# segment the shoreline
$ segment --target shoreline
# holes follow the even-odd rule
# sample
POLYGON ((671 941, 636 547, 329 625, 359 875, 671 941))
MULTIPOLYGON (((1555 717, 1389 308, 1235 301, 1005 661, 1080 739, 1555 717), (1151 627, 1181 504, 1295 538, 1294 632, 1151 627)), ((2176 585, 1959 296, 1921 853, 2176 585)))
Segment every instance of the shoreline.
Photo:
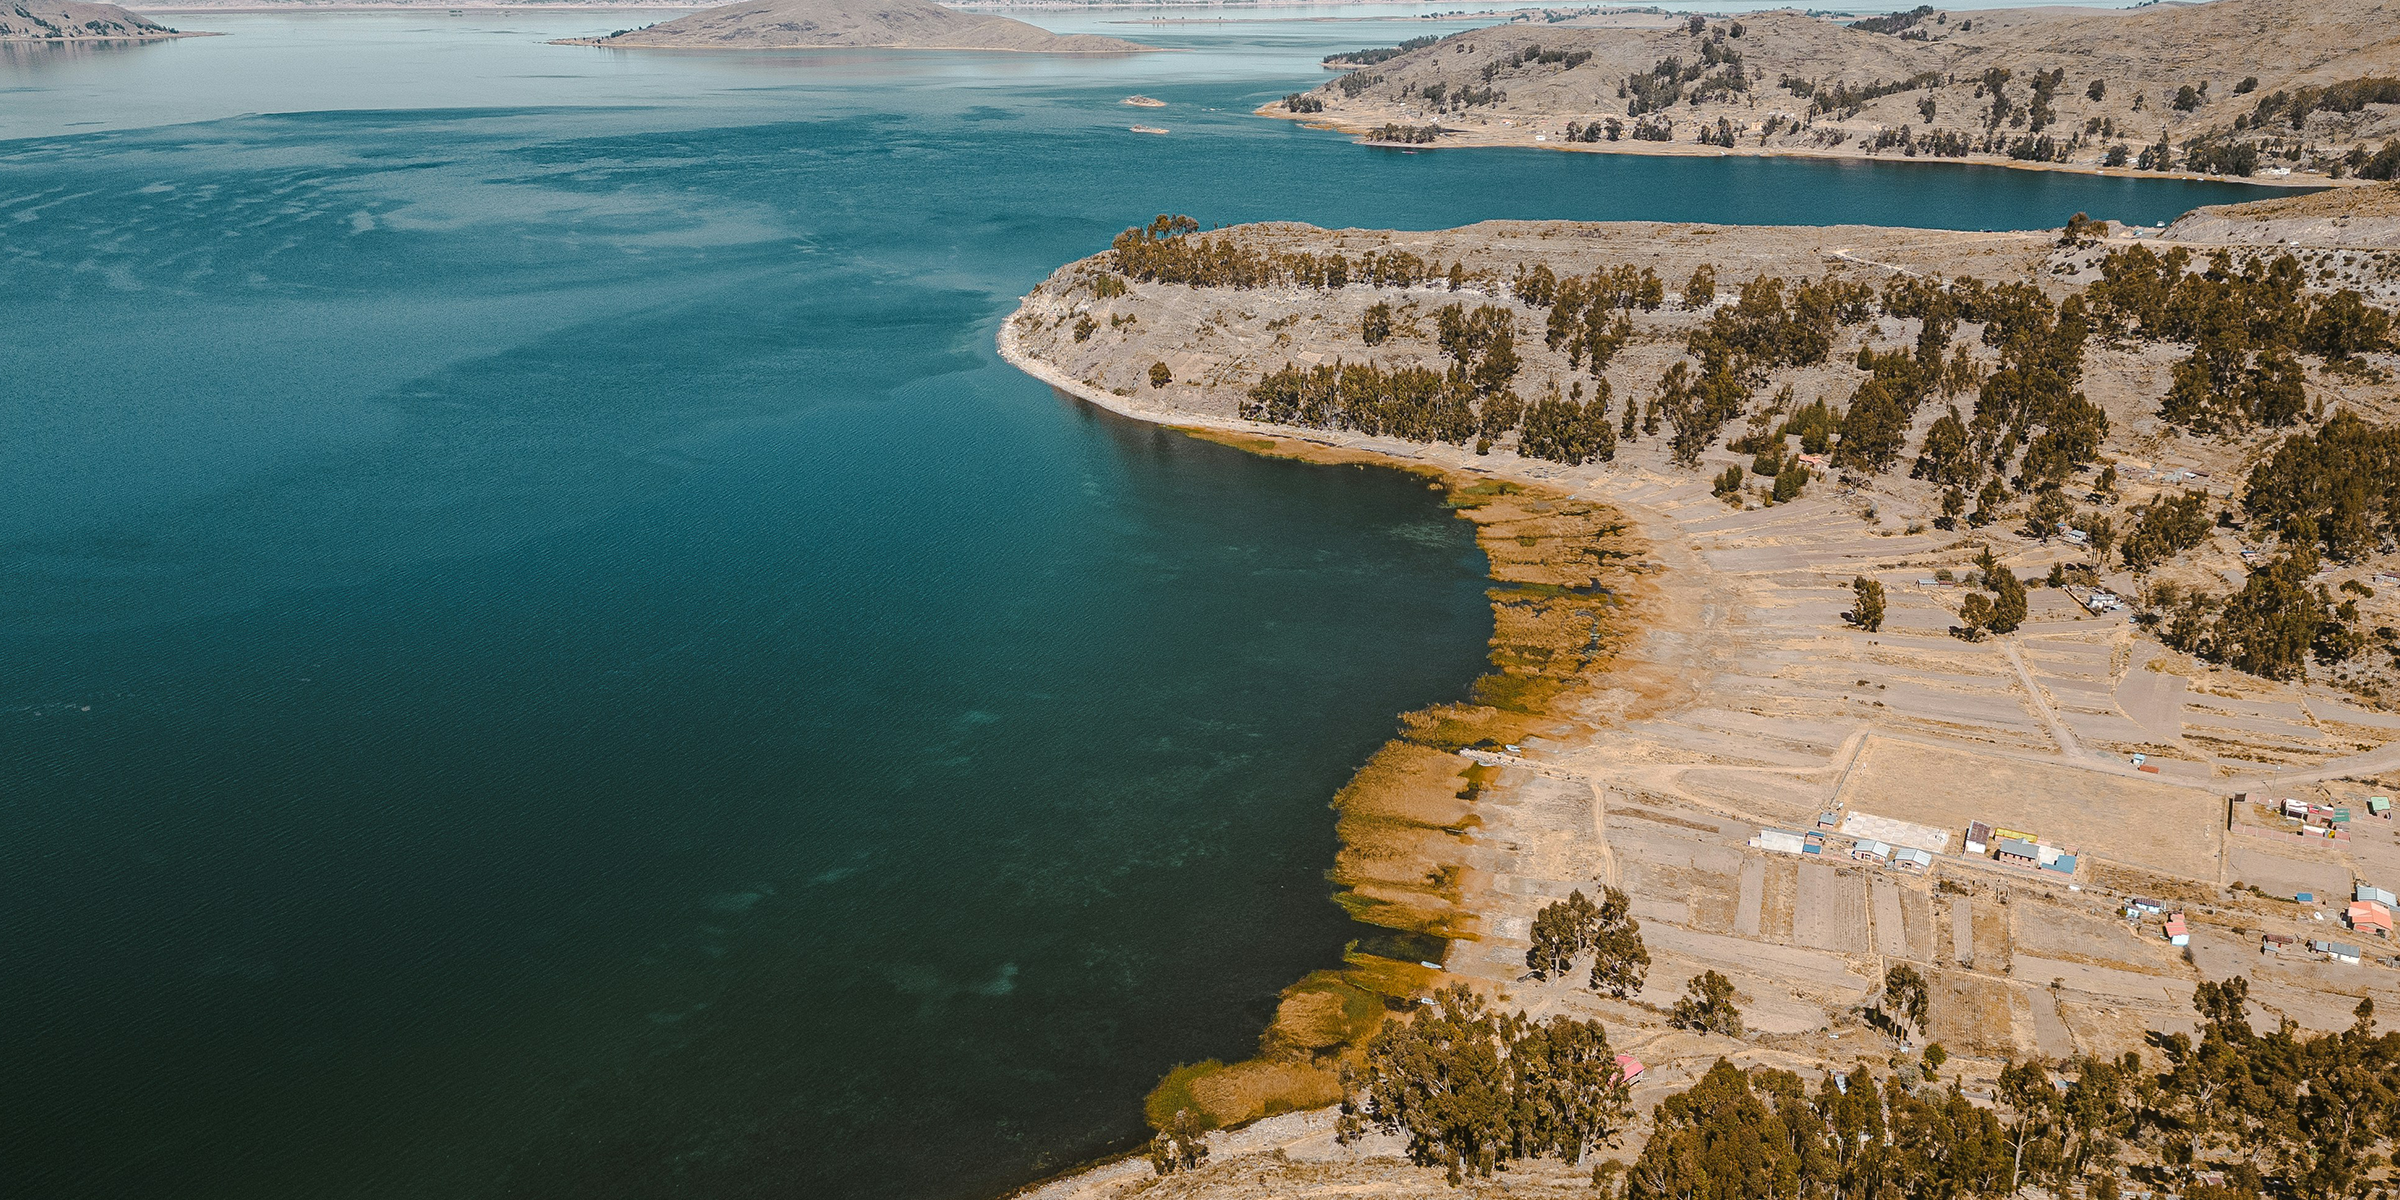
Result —
MULTIPOLYGON (((1581 747, 1600 731, 1579 716, 1603 691, 1645 691, 1633 677, 1613 678, 1617 649, 1650 630, 1655 598, 1646 578, 1651 538, 1626 509, 1585 494, 1593 475, 1500 453, 1479 457, 1466 449, 1287 427, 1153 406, 1076 379, 1026 349, 1016 323, 1031 295, 1003 320, 995 341, 1003 361, 1058 392, 1124 417, 1266 457, 1404 471, 1447 493, 1444 504, 1475 527, 1493 618, 1485 670, 1455 699, 1397 715, 1400 730, 1364 761, 1328 804, 1337 814, 1332 900, 1365 924, 1446 939, 1441 963, 1401 962, 1349 950, 1340 971, 1319 970, 1285 988, 1256 1056, 1224 1069, 1227 1076, 1257 1065, 1292 1072, 1295 1049, 1322 1075, 1329 1061, 1349 1062, 1394 1009, 1448 982, 1487 984, 1459 952, 1501 936, 1507 898, 1484 862, 1483 832, 1508 825, 1505 811, 1481 812, 1485 798, 1513 808, 1525 786, 1479 746, 1534 742, 1557 748, 1581 747), (1381 1012, 1330 1042, 1290 1036, 1295 1006, 1346 990, 1373 998, 1381 1012), (1570 560, 1562 573, 1587 585, 1561 588, 1554 543, 1592 552, 1588 568, 1570 560)), ((1348 1146, 1333 1137, 1335 1091, 1298 1104, 1275 1102, 1213 1128, 1207 1138, 1221 1158, 1265 1154, 1354 1159, 1399 1153, 1398 1139, 1375 1135, 1348 1146)), ((1092 1160, 1003 1193, 1010 1200, 1111 1200, 1156 1178, 1139 1149, 1092 1160)), ((1181 1085, 1195 1099, 1204 1088, 1176 1084, 1188 1068, 1176 1068, 1151 1096, 1181 1085)))
MULTIPOLYGON (((2375 181, 2352 178, 2209 175, 2186 171, 2144 171, 2133 168, 2112 168, 2089 164, 2023 161, 1996 156, 1943 157, 1866 154, 1798 147, 1725 147, 1688 143, 1631 141, 1584 143, 1538 140, 1530 127, 1503 130, 1445 130, 1443 136, 1459 140, 1406 146, 1363 140, 1381 126, 1326 112, 1298 113, 1282 110, 1280 99, 1253 109, 1250 115, 1297 122, 1303 126, 1361 139, 1359 144, 1424 151, 1446 149, 1518 148, 1577 153, 1716 158, 1738 157, 1811 159, 1838 162, 1973 166, 2085 175, 2094 177, 2240 184, 2266 188, 2313 191, 2374 185, 2375 181)), ((1387 122, 1404 123, 1398 116, 1387 116, 1387 122)))

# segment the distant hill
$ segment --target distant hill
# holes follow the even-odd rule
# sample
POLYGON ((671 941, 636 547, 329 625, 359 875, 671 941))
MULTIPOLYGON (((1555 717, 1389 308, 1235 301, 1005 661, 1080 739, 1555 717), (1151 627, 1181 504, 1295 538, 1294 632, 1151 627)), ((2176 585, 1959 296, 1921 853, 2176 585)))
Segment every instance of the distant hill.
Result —
POLYGON ((745 49, 866 48, 974 50, 1050 53, 1123 53, 1154 49, 1122 39, 1087 35, 1058 35, 1030 24, 998 16, 963 13, 922 0, 764 0, 709 9, 668 22, 599 39, 574 39, 567 43, 633 48, 722 48, 745 49))
POLYGON ((0 0, 0 42, 56 42, 106 40, 137 40, 189 36, 171 28, 159 25, 114 4, 74 2, 70 0, 0 0))
POLYGON ((2219 0, 2118 10, 2050 8, 1950 12, 1930 7, 1856 22, 1812 17, 1788 10, 1714 19, 1655 14, 1646 27, 1585 27, 1588 18, 1493 25, 1385 57, 1377 50, 1327 64, 1358 68, 1281 111, 1353 130, 1434 125, 1462 141, 1618 142, 1617 149, 1654 149, 1670 144, 1748 152, 1959 158, 2243 175, 2358 170, 2400 127, 2400 0, 2219 0))

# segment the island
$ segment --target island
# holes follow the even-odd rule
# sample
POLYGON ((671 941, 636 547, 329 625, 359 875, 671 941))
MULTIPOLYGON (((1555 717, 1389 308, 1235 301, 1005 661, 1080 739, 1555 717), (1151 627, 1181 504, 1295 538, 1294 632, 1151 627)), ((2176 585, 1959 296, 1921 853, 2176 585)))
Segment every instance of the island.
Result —
POLYGON ((922 0, 764 0, 707 9, 678 19, 597 38, 560 40, 554 44, 673 49, 885 49, 998 51, 1059 54, 1114 54, 1147 51, 1153 48, 1121 39, 1091 35, 1060 35, 1020 21, 993 15, 964 13, 922 0))
POLYGON ((78 0, 6 0, 0 3, 0 43, 44 43, 53 44, 157 40, 208 35, 181 31, 160 25, 112 3, 83 3, 78 0))
POLYGON ((2392 178, 2400 163, 2400 4, 2388 0, 2219 0, 2106 10, 2058 7, 1949 12, 1926 6, 1888 16, 1831 18, 1784 10, 1718 18, 1660 12, 1541 12, 1469 32, 1328 57, 1343 76, 1258 110, 1384 141, 1445 145, 1542 145, 1561 149, 1670 154, 1762 154, 1984 162, 2075 171, 2198 174, 2285 183, 2392 178))
POLYGON ((1037 1200, 1284 1195, 1444 1196, 1501 1172, 1511 1195, 1616 1197, 2174 1193, 2186 1196, 2365 1195, 2394 1145, 2382 1081, 2400 1080, 2400 1042, 2379 1021, 2397 994, 2400 754, 2400 192, 2378 186, 2197 211, 2162 231, 2082 216, 2050 232, 1499 221, 1430 233, 1153 219, 1040 283, 1000 328, 1002 355, 1070 397, 1265 455, 1418 472, 1474 530, 1491 566, 1491 668, 1460 700, 1411 714, 1335 800, 1341 905, 1400 934, 1287 988, 1252 1058, 1179 1067, 1150 1095, 1151 1151, 1040 1186, 1037 1200))

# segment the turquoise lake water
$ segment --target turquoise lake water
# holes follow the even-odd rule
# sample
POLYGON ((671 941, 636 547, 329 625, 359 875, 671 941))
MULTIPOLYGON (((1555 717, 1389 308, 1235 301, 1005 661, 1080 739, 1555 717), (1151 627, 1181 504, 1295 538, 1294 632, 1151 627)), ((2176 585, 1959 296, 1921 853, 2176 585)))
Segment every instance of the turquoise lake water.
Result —
MULTIPOLYGON (((1186 52, 1107 61, 1008 56, 627 54, 541 45, 657 16, 580 14, 175 17, 231 37, 0 61, 0 1020, 0 1195, 119 1197, 976 1197, 1137 1140, 1139 1097, 1171 1063, 1246 1052, 1284 985, 1359 936, 1327 899, 1331 793, 1407 709, 1461 694, 1490 626, 1469 531, 1405 476, 1255 460, 1066 402, 997 361, 991 334, 1032 283, 1151 213, 1427 228, 1501 216, 2052 227, 2074 211, 2151 223, 2244 189, 1939 166, 1373 150, 1244 111, 1320 79, 1323 53, 1460 26, 1413 20, 1143 26, 1132 34, 1186 52)), ((1121 11, 1046 23, 1123 34, 1121 11)))

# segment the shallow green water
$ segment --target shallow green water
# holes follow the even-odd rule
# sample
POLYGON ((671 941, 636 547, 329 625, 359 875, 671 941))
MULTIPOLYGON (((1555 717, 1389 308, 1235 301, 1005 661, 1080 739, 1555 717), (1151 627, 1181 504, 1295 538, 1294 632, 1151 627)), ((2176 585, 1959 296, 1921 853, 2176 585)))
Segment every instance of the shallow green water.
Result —
POLYGON ((1247 1050, 1282 983, 1334 959, 1351 930, 1326 898, 1331 792, 1405 709, 1460 693, 1489 625, 1469 532, 1403 476, 1260 461, 1082 409, 997 363, 990 334, 1026 287, 1151 212, 1426 228, 1500 216, 2055 225, 2072 211, 2154 222, 2235 189, 1944 167, 1373 150, 1241 112, 1318 78, 1317 56, 1445 25, 1287 22, 1143 28, 1189 53, 1117 61, 921 55, 622 55, 539 43, 635 22, 617 15, 179 17, 233 37, 0 63, 0 475, 0 1061, 0 1194, 36 1196, 975 1196, 1137 1137, 1136 1100, 1168 1064, 1247 1050), (1126 135, 1132 90, 1168 99, 1169 139, 1126 135))

